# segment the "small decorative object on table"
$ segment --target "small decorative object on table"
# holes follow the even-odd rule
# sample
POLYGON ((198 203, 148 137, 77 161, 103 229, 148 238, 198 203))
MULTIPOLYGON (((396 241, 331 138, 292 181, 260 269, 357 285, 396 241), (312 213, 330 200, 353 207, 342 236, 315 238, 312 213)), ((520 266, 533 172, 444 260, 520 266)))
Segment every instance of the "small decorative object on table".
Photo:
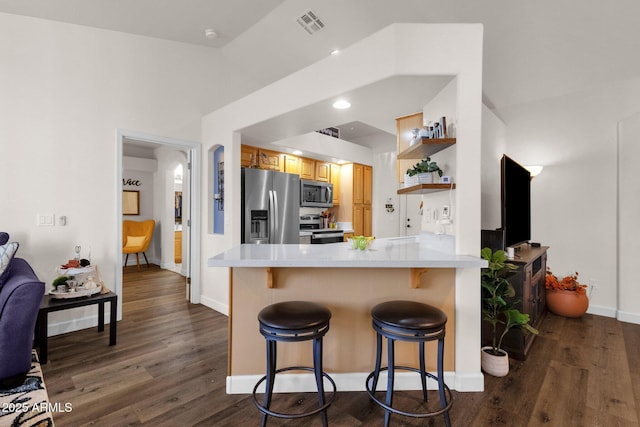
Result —
POLYGON ((579 283, 578 278, 578 272, 573 275, 566 276, 559 280, 548 268, 545 283, 546 293, 546 301, 548 309, 553 313, 561 316, 573 318, 581 317, 588 310, 589 302, 586 292, 587 285, 579 283))
POLYGON ((97 266, 93 265, 88 265, 83 267, 79 265, 75 266, 70 266, 76 264, 78 260, 71 260, 66 264, 58 267, 57 272, 59 275, 53 282, 53 288, 49 293, 52 298, 60 299, 75 298, 94 295, 103 291, 103 284, 97 266))

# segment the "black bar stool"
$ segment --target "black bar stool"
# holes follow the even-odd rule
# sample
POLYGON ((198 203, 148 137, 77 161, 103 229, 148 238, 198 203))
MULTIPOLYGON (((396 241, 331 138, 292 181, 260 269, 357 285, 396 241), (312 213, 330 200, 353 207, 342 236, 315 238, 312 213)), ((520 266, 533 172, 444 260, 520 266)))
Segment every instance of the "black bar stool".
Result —
POLYGON ((266 425, 268 415, 286 419, 301 418, 321 413, 323 426, 327 426, 327 417, 326 410, 336 397, 336 385, 332 378, 322 370, 322 337, 329 331, 330 310, 319 304, 302 301, 289 301, 270 305, 261 310, 258 316, 260 332, 266 339, 266 374, 256 384, 253 390, 254 402, 262 414, 261 427, 266 425), (304 370, 314 372, 317 386, 319 407, 308 412, 293 414, 288 414, 276 412, 269 409, 271 403, 276 373, 293 370, 304 370), (277 349, 277 342, 296 342, 313 340, 313 352, 314 368, 298 366, 276 369, 277 349), (328 379, 333 387, 333 393, 329 400, 325 400, 323 377, 328 379), (257 400, 256 392, 261 383, 266 381, 264 399, 262 403, 257 400))
POLYGON ((389 425, 391 413, 417 418, 424 418, 437 416, 443 414, 446 426, 450 427, 450 420, 448 411, 452 404, 452 396, 449 387, 444 383, 443 376, 444 340, 447 317, 444 312, 432 306, 414 301, 389 301, 375 306, 371 311, 373 327, 376 332, 377 344, 375 370, 367 377, 366 384, 367 391, 372 400, 385 410, 385 427, 389 425), (432 378, 438 382, 439 394, 441 409, 433 412, 412 413, 393 408, 394 374, 396 369, 412 371, 420 374, 424 402, 427 401, 426 378, 432 378), (419 343, 419 354, 420 368, 401 366, 395 366, 394 353, 395 340, 419 343), (424 342, 438 340, 437 369, 437 376, 427 372, 425 368, 424 342), (378 399, 375 394, 380 372, 388 370, 388 379, 385 403, 378 399), (388 342, 388 367, 381 368, 382 346, 382 336, 386 337, 388 342))

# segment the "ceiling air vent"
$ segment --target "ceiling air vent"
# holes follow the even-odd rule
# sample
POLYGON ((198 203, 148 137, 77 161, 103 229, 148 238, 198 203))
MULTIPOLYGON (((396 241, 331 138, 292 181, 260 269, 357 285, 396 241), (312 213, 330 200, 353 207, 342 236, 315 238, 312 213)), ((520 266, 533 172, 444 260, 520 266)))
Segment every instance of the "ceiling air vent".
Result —
POLYGON ((296 21, 310 36, 317 32, 323 29, 325 25, 320 19, 313 11, 309 10, 296 19, 296 21))

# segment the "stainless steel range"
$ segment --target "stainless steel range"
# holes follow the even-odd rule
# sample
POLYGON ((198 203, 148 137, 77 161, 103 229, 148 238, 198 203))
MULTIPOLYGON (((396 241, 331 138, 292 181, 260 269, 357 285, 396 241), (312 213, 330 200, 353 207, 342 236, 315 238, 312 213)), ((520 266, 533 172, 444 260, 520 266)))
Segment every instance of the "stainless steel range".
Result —
POLYGON ((320 215, 315 214, 300 215, 300 243, 311 244, 321 244, 342 242, 344 239, 344 233, 342 229, 326 228, 322 228, 322 219, 320 215))

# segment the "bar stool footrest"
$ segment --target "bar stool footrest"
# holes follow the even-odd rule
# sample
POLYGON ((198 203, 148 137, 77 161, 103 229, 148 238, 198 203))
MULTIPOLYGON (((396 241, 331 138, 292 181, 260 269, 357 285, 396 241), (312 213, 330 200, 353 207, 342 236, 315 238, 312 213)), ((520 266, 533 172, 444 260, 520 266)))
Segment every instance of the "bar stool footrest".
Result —
MULTIPOLYGON (((327 409, 332 404, 336 397, 337 388, 333 379, 326 373, 322 372, 323 377, 329 380, 334 390, 327 392, 332 394, 331 395, 324 405, 311 411, 297 414, 288 414, 272 411, 264 407, 259 401, 256 395, 258 387, 266 380, 267 376, 263 376, 255 385, 252 393, 253 395, 254 402, 258 409, 261 413, 279 418, 288 419, 294 419, 306 417, 317 414, 327 409)), ((276 370, 275 374, 287 371, 298 370, 303 370, 315 372, 314 368, 297 366, 295 367, 287 367, 276 370)))
MULTIPOLYGON (((411 413, 400 410, 387 405, 376 397, 375 396, 375 391, 371 389, 371 383, 376 371, 370 373, 366 380, 365 384, 367 392, 372 400, 381 407, 387 411, 400 415, 416 418, 426 418, 438 416, 446 412, 451 408, 453 401, 451 391, 444 381, 443 384, 445 391, 447 405, 439 410, 434 412, 422 413, 411 413)), ((420 374, 421 372, 418 368, 402 366, 395 366, 393 370, 402 370, 411 371, 420 374)), ((438 377, 435 375, 425 371, 426 376, 434 380, 438 381, 438 377)), ((388 371, 388 367, 380 368, 380 372, 384 371, 388 371)))

